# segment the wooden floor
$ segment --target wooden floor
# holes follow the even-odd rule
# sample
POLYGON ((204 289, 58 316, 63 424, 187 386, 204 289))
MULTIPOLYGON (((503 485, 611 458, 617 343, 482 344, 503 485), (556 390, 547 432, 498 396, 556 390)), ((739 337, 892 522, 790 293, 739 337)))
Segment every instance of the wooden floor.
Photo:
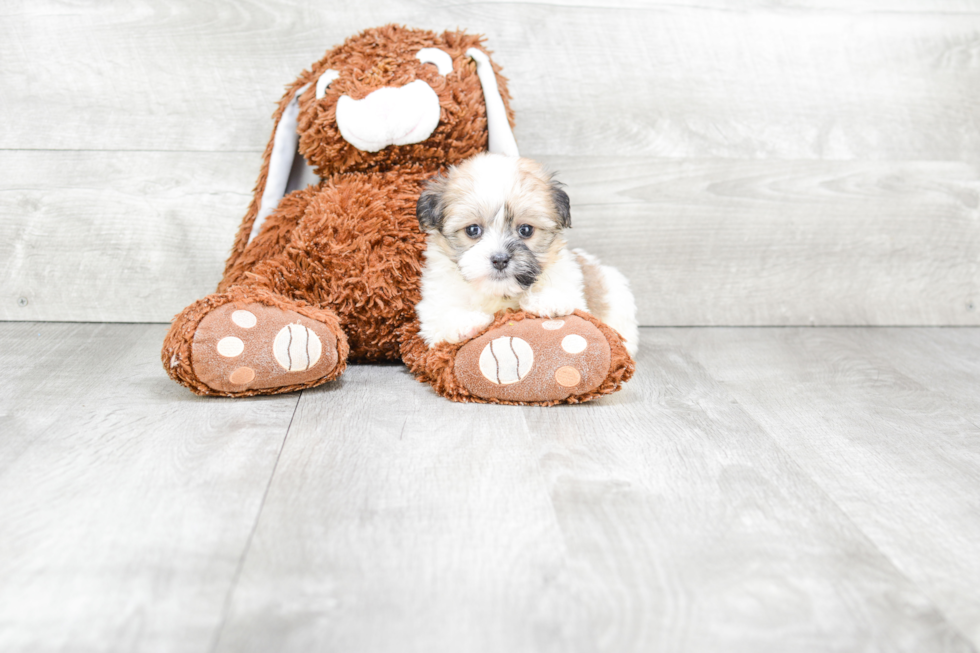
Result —
POLYGON ((545 409, 450 404, 396 366, 353 366, 338 383, 288 396, 237 400, 197 398, 165 377, 157 357, 165 325, 4 323, 0 333, 0 651, 501 651, 795 651, 972 651, 980 637, 980 328, 645 328, 637 376, 622 393, 588 405, 545 409))

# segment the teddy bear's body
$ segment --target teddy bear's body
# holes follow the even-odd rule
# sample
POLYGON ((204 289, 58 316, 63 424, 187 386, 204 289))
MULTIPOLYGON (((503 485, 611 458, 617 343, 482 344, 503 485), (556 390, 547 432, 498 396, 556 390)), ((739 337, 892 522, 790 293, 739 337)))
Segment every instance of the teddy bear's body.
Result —
POLYGON ((513 313, 503 315, 479 336, 492 339, 496 331, 517 328, 540 352, 530 382, 506 387, 480 379, 466 381, 479 366, 476 341, 429 348, 421 340, 415 313, 426 241, 416 218, 416 204, 426 182, 446 168, 493 147, 515 154, 506 82, 481 48, 482 38, 460 32, 435 33, 389 25, 363 32, 335 48, 289 86, 275 114, 276 129, 266 150, 253 201, 242 223, 217 292, 193 303, 176 317, 164 343, 162 359, 169 376, 200 394, 239 396, 285 392, 324 383, 342 374, 348 361, 404 360, 418 378, 453 400, 547 404, 582 401, 616 390, 632 373, 633 363, 615 332, 585 313, 567 317, 567 329, 589 340, 589 349, 573 360, 554 346, 561 333, 536 328, 535 316, 513 313), (302 159, 315 169, 321 181, 287 192, 287 179, 302 159), (581 371, 574 386, 554 382, 555 369, 572 365, 581 371))
POLYGON ((335 312, 349 344, 351 361, 400 360, 398 330, 414 318, 414 305, 419 301, 419 280, 425 237, 419 230, 415 212, 416 201, 426 181, 439 171, 438 166, 414 164, 396 165, 382 172, 334 174, 317 185, 289 194, 222 281, 222 287, 257 286, 335 312))

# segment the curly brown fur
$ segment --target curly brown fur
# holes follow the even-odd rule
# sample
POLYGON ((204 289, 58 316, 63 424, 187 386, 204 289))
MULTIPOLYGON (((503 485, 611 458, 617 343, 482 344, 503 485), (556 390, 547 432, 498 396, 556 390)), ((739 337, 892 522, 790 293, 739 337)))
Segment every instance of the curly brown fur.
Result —
MULTIPOLYGON (((431 31, 410 29, 394 24, 362 31, 330 51, 289 85, 274 114, 272 135, 263 155, 263 164, 254 189, 252 201, 239 229, 225 268, 225 277, 235 276, 236 263, 245 250, 261 201, 267 178, 275 131, 283 112, 297 90, 307 84, 312 85, 300 98, 299 151, 323 178, 341 172, 385 170, 404 162, 424 163, 433 175, 443 167, 458 163, 488 148, 486 109, 475 65, 465 55, 467 48, 476 47, 492 55, 484 46, 485 37, 456 30, 437 34, 431 31), (401 86, 417 79, 424 79, 438 95, 441 109, 440 122, 432 136, 422 143, 389 147, 375 153, 360 151, 345 141, 336 125, 336 99, 344 93, 358 100, 381 86, 401 86), (454 78, 451 82, 428 66, 420 65, 414 54, 422 47, 437 47, 449 53, 454 61, 454 78), (315 99, 315 81, 327 69, 337 69, 342 76, 332 83, 322 101, 315 99)), ((493 63, 499 89, 512 128, 515 123, 506 78, 501 75, 499 65, 493 63)))
MULTIPOLYGON (((483 90, 467 49, 475 47, 485 51, 483 37, 456 31, 437 33, 389 25, 360 32, 329 52, 288 86, 273 116, 275 122, 249 209, 242 221, 217 292, 194 303, 177 315, 163 345, 162 360, 169 376, 199 394, 235 396, 288 392, 336 378, 344 369, 347 359, 358 361, 393 360, 403 357, 420 379, 430 381, 439 392, 455 400, 482 401, 463 392, 453 376, 452 352, 447 348, 427 350, 416 336, 415 305, 419 300, 419 278, 425 243, 415 213, 417 200, 426 181, 447 168, 487 149, 489 140, 483 90), (191 352, 195 334, 205 315, 228 302, 259 303, 296 312, 326 325, 337 338, 338 366, 326 377, 302 384, 225 393, 214 391, 194 375, 191 352), (336 123, 336 105, 340 94, 359 100, 378 88, 403 86, 419 78, 429 84, 439 99, 440 122, 425 141, 364 152, 345 141, 336 123), (288 194, 265 220, 258 234, 249 242, 269 174, 275 131, 294 94, 306 84, 311 86, 298 97, 298 150, 323 178, 319 184, 288 194), (450 54, 454 70, 443 77, 432 64, 423 64, 414 56, 423 47, 437 47, 450 54), (327 68, 339 72, 321 99, 316 97, 316 81, 327 68)), ((632 373, 632 363, 615 334, 599 324, 613 351, 613 371, 596 391, 567 400, 581 401, 616 390, 632 373)), ((513 126, 506 81, 493 63, 499 90, 509 121, 513 126)))
POLYGON ((426 238, 418 229, 413 207, 430 172, 420 165, 408 165, 387 172, 339 173, 325 180, 321 185, 293 193, 282 201, 279 208, 268 218, 266 226, 235 265, 220 288, 236 285, 263 287, 282 295, 335 311, 350 342, 352 361, 398 360, 397 327, 414 317, 414 307, 419 299, 418 281, 426 238))

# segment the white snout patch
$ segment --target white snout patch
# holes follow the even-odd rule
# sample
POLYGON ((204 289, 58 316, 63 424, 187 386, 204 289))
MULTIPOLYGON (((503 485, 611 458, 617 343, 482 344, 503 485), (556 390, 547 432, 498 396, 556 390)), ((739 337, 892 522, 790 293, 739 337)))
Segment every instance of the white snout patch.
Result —
POLYGON ((534 357, 532 348, 527 342, 520 338, 504 336, 495 339, 485 346, 479 361, 479 365, 481 372, 486 379, 498 385, 507 385, 515 383, 527 376, 533 366, 534 357))
POLYGON ((493 297, 516 297, 525 291, 513 275, 513 270, 510 266, 502 272, 496 270, 492 265, 491 256, 496 253, 506 250, 505 241, 497 230, 488 228, 481 239, 459 256, 457 266, 464 279, 471 284, 481 294, 493 297))
POLYGON ((376 152, 390 145, 405 145, 424 141, 432 134, 439 122, 440 114, 439 97, 424 80, 416 80, 399 88, 387 87, 376 90, 361 100, 355 100, 344 94, 337 102, 336 118, 339 129, 344 139, 362 151, 376 152))

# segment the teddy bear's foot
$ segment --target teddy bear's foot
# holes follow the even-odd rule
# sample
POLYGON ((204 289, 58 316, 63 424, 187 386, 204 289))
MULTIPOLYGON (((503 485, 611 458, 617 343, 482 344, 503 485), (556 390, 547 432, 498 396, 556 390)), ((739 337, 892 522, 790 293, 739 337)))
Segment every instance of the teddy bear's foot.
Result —
POLYGON ((594 392, 609 375, 611 364, 611 349, 606 337, 594 324, 575 315, 551 319, 534 318, 508 322, 465 344, 455 356, 455 376, 470 394, 483 399, 522 403, 561 402, 575 395, 583 395, 594 392))
POLYGON ((337 338, 327 325, 293 311, 257 303, 242 304, 228 303, 214 309, 203 318, 195 331, 191 347, 191 361, 193 372, 199 381, 218 393, 235 395, 250 391, 303 386, 327 376, 337 368, 338 358, 337 338))

